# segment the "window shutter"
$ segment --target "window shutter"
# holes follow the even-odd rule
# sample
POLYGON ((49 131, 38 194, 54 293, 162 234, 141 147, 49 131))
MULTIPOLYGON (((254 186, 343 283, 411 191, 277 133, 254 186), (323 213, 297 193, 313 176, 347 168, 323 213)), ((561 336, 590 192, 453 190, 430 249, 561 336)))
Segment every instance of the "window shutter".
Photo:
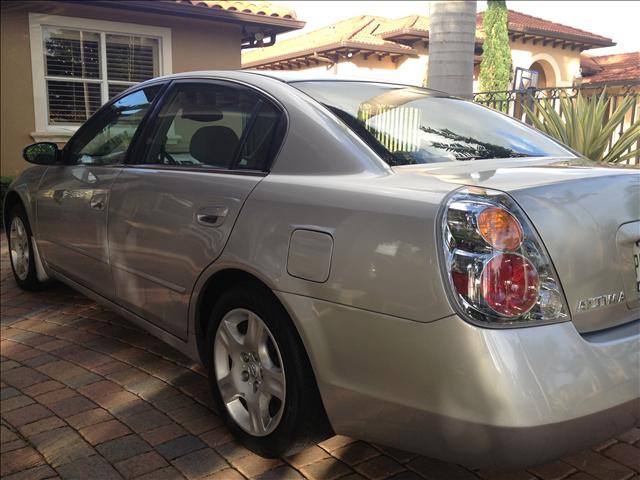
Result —
POLYGON ((55 28, 46 28, 44 34, 45 70, 50 124, 74 124, 83 122, 101 106, 100 82, 100 62, 99 43, 100 37, 97 33, 55 28))
POLYGON ((46 75, 51 76, 90 79, 99 79, 100 75, 99 46, 99 34, 88 32, 58 29, 49 29, 45 34, 45 45, 46 75))
POLYGON ((130 85, 150 79, 158 75, 158 40, 150 38, 107 34, 106 39, 106 50, 107 76, 109 84, 109 96, 119 93, 130 85))
POLYGON ((45 74, 49 125, 77 125, 82 123, 104 103, 136 83, 158 76, 159 72, 159 53, 160 43, 157 38, 92 32, 47 26, 43 28, 45 74), (100 43, 104 41, 104 49, 100 43))
POLYGON ((101 106, 100 83, 71 82, 47 80, 47 92, 49 107, 49 123, 53 125, 56 124, 75 124, 83 122, 101 106))

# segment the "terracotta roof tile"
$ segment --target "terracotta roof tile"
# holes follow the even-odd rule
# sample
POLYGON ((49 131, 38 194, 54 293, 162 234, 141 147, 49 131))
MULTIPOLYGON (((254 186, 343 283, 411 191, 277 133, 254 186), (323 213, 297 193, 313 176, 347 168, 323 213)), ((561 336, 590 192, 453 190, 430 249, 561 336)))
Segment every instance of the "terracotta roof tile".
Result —
MULTIPOLYGON (((519 31, 517 32, 532 30, 538 31, 541 33, 545 32, 552 36, 556 34, 573 36, 588 41, 614 44, 610 38, 602 36, 586 31, 554 22, 530 15, 515 11, 509 9, 508 14, 508 28, 510 32, 519 31)), ((484 12, 480 12, 477 16, 476 24, 480 27, 482 26, 484 12)))
POLYGON ((400 32, 404 30, 418 31, 422 31, 428 34, 429 26, 429 17, 417 15, 413 15, 409 16, 396 19, 390 19, 383 22, 374 33, 384 38, 388 38, 389 34, 400 32))
POLYGON ((595 74, 602 71, 602 67, 599 66, 592 56, 585 54, 581 54, 580 58, 580 62, 581 72, 583 77, 595 74))
MULTIPOLYGON (((363 15, 341 21, 299 36, 278 42, 273 46, 245 51, 242 55, 243 68, 252 68, 271 64, 279 61, 298 58, 315 52, 319 54, 325 51, 335 50, 337 46, 358 48, 383 52, 405 53, 413 55, 415 51, 410 47, 399 42, 405 39, 428 39, 429 17, 418 15, 413 15, 395 19, 363 15)), ((514 11, 508 11, 509 32, 526 32, 553 37, 571 37, 581 44, 597 46, 616 45, 610 39, 585 31, 514 11)), ((477 15, 477 42, 481 42, 484 35, 482 27, 483 11, 477 15)))
POLYGON ((257 1, 253 2, 249 1, 210 0, 173 0, 177 3, 188 4, 198 7, 202 7, 215 8, 228 11, 283 18, 288 19, 296 19, 296 15, 295 11, 289 8, 266 1, 257 1))
POLYGON ((415 54, 413 48, 390 41, 385 40, 378 35, 376 30, 386 19, 373 16, 363 15, 344 20, 297 37, 287 39, 278 42, 273 46, 249 50, 242 54, 243 68, 258 66, 263 63, 271 63, 282 59, 295 58, 315 52, 319 54, 341 47, 350 47, 376 51, 415 54))
POLYGON ((640 82, 640 52, 626 53, 598 56, 581 55, 581 65, 584 84, 606 84, 636 82, 640 82))

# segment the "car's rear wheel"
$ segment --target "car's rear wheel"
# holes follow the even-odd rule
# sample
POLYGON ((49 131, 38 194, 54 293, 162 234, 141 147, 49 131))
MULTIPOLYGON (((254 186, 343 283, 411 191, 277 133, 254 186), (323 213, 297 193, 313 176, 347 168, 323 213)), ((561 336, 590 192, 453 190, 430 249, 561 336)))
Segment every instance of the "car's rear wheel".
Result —
POLYGON ((8 236, 9 251, 11 264, 15 280, 20 287, 26 290, 38 290, 42 288, 43 283, 38 281, 32 242, 32 233, 27 215, 22 205, 16 205, 11 209, 8 223, 9 227, 8 236))
POLYGON ((307 356, 286 312, 270 292, 258 285, 231 289, 222 295, 212 312, 207 334, 209 378, 215 403, 232 433, 249 449, 265 457, 274 457, 290 455, 330 435, 330 429, 307 356))

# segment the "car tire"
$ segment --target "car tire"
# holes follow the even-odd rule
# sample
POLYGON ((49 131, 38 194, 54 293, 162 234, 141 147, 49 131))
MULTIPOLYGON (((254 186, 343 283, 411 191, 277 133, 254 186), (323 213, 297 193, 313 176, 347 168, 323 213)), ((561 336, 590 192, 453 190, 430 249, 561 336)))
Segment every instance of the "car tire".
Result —
POLYGON ((264 457, 273 458, 291 455, 332 435, 330 427, 307 355, 287 313, 272 292, 260 285, 252 285, 233 288, 224 293, 214 307, 208 324, 206 361, 209 372, 209 380, 215 404, 232 434, 248 449, 264 457), (260 333, 252 333, 259 330, 259 321, 267 328, 260 333), (274 380, 280 372, 284 381, 274 380), (263 339, 250 342, 250 336, 263 339), (249 412, 258 413, 259 420, 249 412), (252 348, 261 342, 263 347, 252 348), (251 325, 258 325, 250 333, 251 325))
POLYGON ((32 291, 40 290, 44 287, 44 283, 38 280, 32 238, 32 232, 26 211, 22 205, 19 204, 14 206, 10 211, 9 218, 7 223, 8 227, 7 235, 11 267, 16 281, 19 287, 25 290, 32 291))

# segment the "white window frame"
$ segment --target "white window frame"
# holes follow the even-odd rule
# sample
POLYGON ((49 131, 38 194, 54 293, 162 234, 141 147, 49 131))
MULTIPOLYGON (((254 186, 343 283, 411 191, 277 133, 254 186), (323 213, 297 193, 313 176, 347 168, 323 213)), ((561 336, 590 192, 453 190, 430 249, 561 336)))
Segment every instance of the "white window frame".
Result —
POLYGON ((34 103, 35 131, 30 135, 37 141, 47 140, 64 142, 77 130, 78 126, 49 125, 47 92, 45 76, 45 64, 43 40, 43 27, 66 28, 98 33, 101 40, 101 61, 102 77, 100 81, 101 85, 102 98, 104 98, 104 91, 108 86, 104 57, 106 53, 106 34, 118 34, 150 37, 158 40, 158 72, 160 76, 172 74, 171 28, 98 20, 94 19, 33 13, 29 13, 30 46, 34 103))

